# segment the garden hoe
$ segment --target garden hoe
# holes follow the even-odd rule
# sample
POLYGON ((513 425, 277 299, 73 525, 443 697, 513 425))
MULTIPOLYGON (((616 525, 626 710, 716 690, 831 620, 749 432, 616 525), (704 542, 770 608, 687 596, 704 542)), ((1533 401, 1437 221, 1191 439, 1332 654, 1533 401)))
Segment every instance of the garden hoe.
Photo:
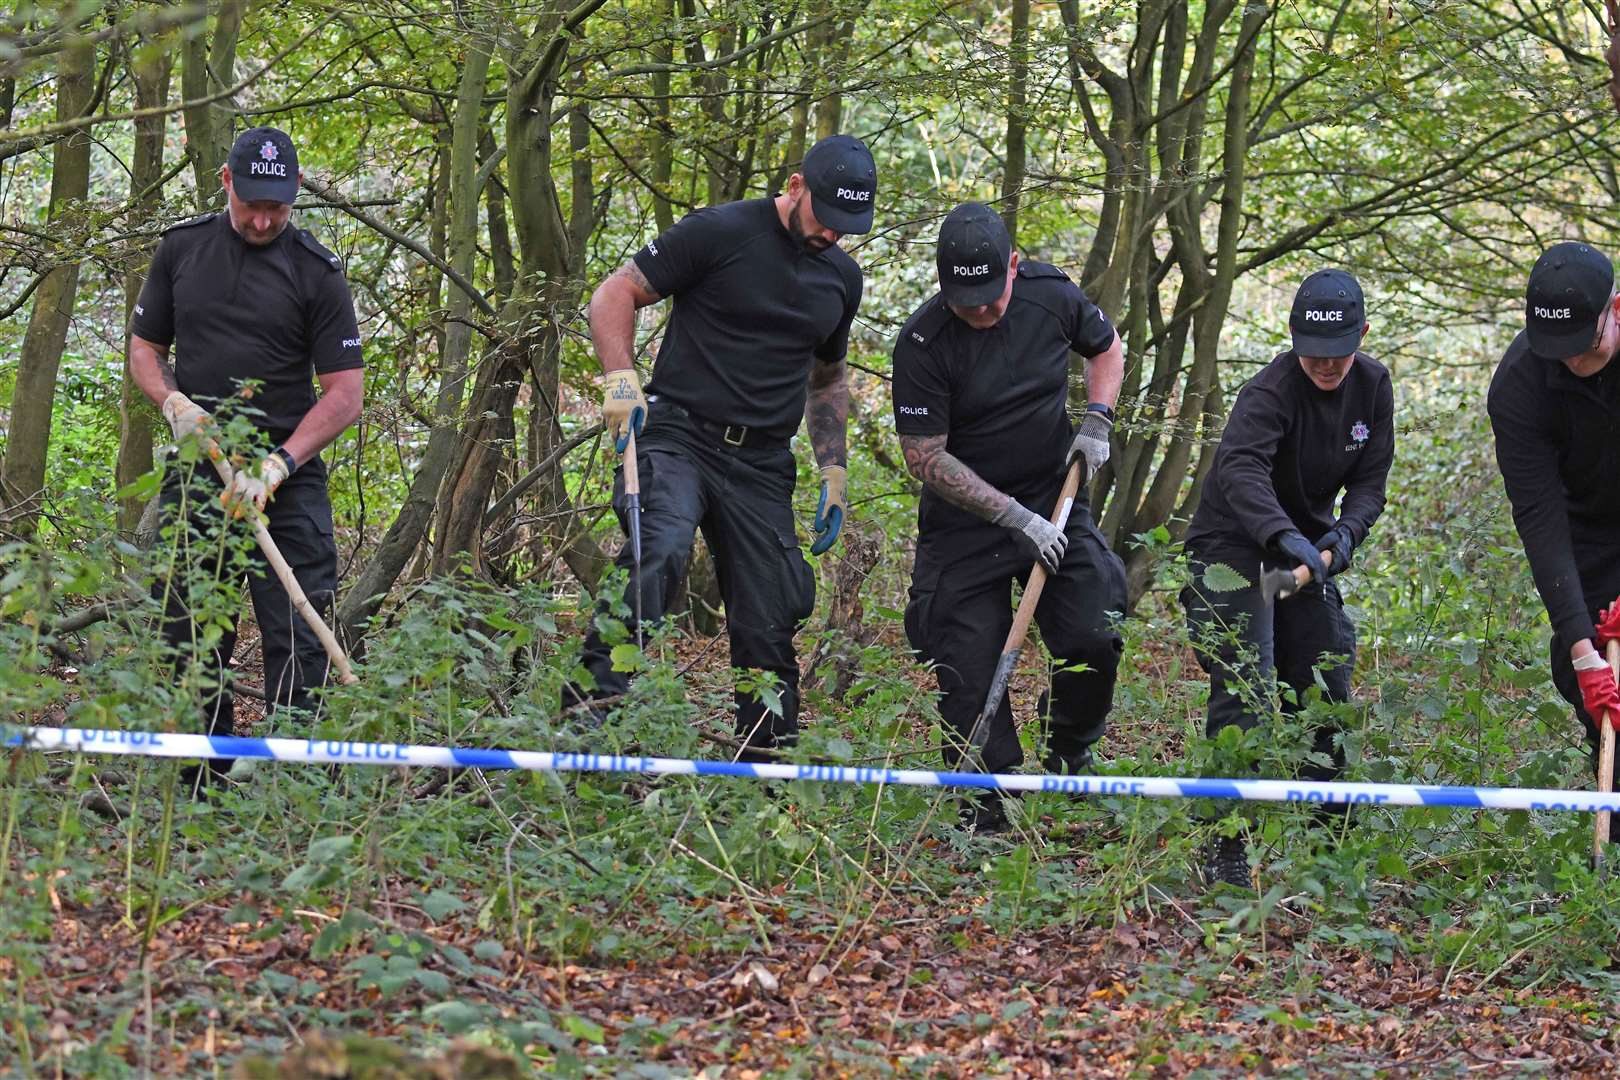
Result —
MULTIPOLYGON (((1616 739, 1614 728, 1610 725, 1617 719, 1607 712, 1599 722, 1600 740, 1598 771, 1598 790, 1601 795, 1613 792, 1614 766, 1616 739)), ((1601 876, 1605 870, 1605 849, 1610 826, 1610 811, 1602 810, 1595 814, 1593 861, 1594 870, 1601 876)), ((1606 657, 1612 672, 1620 679, 1620 642, 1610 641, 1607 646, 1606 657)))
MULTIPOLYGON (((263 515, 256 513, 253 526, 255 541, 286 591, 294 607, 317 637, 336 670, 342 685, 351 685, 358 682, 344 651, 319 613, 310 603, 288 564, 268 532, 263 515)), ((213 439, 208 439, 205 448, 226 488, 230 488, 234 470, 213 439)))
MULTIPOLYGON (((970 731, 965 766, 969 771, 984 772, 982 753, 988 737, 991 722, 1004 696, 1048 575, 1044 565, 1037 560, 1031 572, 1002 652, 983 708, 970 731)), ((1084 461, 1078 457, 1069 469, 1050 521, 1060 530, 1065 529, 1075 496, 1079 489, 1084 461)))

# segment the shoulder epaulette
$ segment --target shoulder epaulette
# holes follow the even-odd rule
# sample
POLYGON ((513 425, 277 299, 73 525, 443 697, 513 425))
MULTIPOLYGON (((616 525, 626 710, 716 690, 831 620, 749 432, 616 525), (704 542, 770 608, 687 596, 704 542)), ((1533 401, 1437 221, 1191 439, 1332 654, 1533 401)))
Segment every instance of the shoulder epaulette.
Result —
POLYGON ((1070 280, 1068 274, 1060 268, 1051 264, 1026 259, 1020 261, 1018 272, 1019 276, 1030 278, 1059 278, 1065 280, 1070 280))
POLYGON ((314 254, 332 271, 340 271, 342 267, 341 259, 315 239, 312 233, 300 228, 295 228, 294 233, 301 246, 314 254))
POLYGON ((950 310, 937 294, 924 307, 902 332, 912 344, 926 346, 932 341, 952 316, 950 310))
POLYGON ((212 222, 220 216, 221 211, 216 211, 197 216, 169 226, 162 231, 166 234, 178 230, 184 229, 212 222))

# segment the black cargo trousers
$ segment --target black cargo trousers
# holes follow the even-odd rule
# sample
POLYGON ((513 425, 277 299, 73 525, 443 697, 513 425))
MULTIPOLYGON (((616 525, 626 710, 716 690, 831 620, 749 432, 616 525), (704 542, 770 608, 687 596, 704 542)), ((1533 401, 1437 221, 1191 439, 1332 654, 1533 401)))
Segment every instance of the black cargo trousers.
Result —
MULTIPOLYGON (((1212 739, 1225 727, 1235 725, 1247 731, 1262 723, 1256 709, 1271 698, 1272 678, 1294 691, 1279 702, 1284 714, 1294 715, 1319 673, 1326 688, 1325 699, 1336 703, 1349 701, 1356 651, 1356 636, 1336 582, 1312 582, 1292 596, 1265 602, 1258 583, 1231 591, 1214 591, 1202 583, 1207 564, 1194 552, 1188 552, 1193 579, 1180 595, 1198 662, 1210 678, 1205 734, 1212 739)), ((1324 725, 1313 733, 1313 751, 1330 757, 1332 768, 1308 764, 1299 771, 1304 780, 1335 780, 1342 772, 1345 757, 1335 741, 1338 728, 1324 725)), ((1258 566, 1239 571, 1253 575, 1258 566)))
MULTIPOLYGON (((174 524, 183 508, 183 534, 176 530, 175 574, 159 576, 153 590, 165 607, 164 639, 176 652, 179 676, 198 661, 206 665, 206 685, 201 709, 204 728, 209 734, 232 735, 235 706, 227 668, 237 640, 236 619, 211 647, 206 645, 205 628, 192 616, 191 591, 217 581, 226 584, 233 573, 221 546, 221 530, 249 529, 245 521, 230 521, 219 502, 221 483, 206 461, 177 467, 166 476, 161 502, 163 526, 174 524)), ((249 589, 261 637, 267 708, 315 709, 314 691, 328 681, 329 660, 317 637, 292 606, 291 599, 257 545, 250 542, 249 589)), ((266 507, 267 529, 313 607, 326 618, 337 587, 337 556, 325 464, 318 456, 295 471, 279 487, 266 507)))
MULTIPOLYGON (((736 733, 749 746, 763 748, 791 745, 798 730, 799 672, 793 637, 798 627, 812 613, 815 596, 815 575, 799 549, 791 501, 796 481, 796 461, 786 439, 767 439, 745 429, 710 424, 665 398, 652 402, 645 430, 637 439, 643 558, 639 586, 644 622, 661 620, 676 602, 697 531, 701 529, 714 561, 726 615, 732 667, 768 671, 780 680, 782 714, 776 717, 753 692, 736 692, 736 733)), ((628 673, 612 669, 611 648, 593 626, 584 643, 583 662, 596 686, 564 688, 563 705, 623 694, 629 689, 628 673)), ((625 534, 629 534, 621 466, 616 477, 613 504, 625 534)), ((633 571, 632 550, 626 542, 615 563, 628 577, 633 571)))
MULTIPOLYGON (((905 619, 906 636, 922 662, 933 664, 941 696, 940 713, 949 730, 942 753, 947 767, 956 766, 981 711, 1013 621, 1011 593, 1014 580, 1026 584, 1032 567, 1005 528, 986 522, 942 537, 920 537, 905 619)), ((1033 618, 1056 664, 1050 688, 1042 694, 1037 711, 1047 722, 1046 768, 1078 773, 1091 765, 1093 744, 1102 737, 1111 706, 1123 644, 1116 625, 1126 605, 1125 567, 1095 526, 1084 499, 1076 501, 1065 528, 1069 543, 1057 574, 1048 577, 1033 618)), ((1004 772, 1019 766, 1024 759, 1008 695, 1003 696, 988 732, 982 759, 987 772, 1004 772)), ((1025 504, 1035 513, 1050 514, 1061 485, 1061 476, 1048 497, 1025 504)))

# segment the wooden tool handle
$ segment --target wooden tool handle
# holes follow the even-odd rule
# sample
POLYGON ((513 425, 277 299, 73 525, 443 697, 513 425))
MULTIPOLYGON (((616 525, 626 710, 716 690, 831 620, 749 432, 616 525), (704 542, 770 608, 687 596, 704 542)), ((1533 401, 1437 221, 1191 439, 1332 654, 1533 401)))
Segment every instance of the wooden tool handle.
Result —
POLYGON ((623 454, 622 466, 623 474, 624 492, 626 496, 639 495, 639 470, 636 449, 636 436, 633 427, 629 431, 627 444, 623 454))
MULTIPOLYGON (((1020 648, 1031 622, 1048 573, 1043 563, 1037 560, 1026 585, 1004 648, 1004 652, 1020 648)), ((1066 475, 1064 484, 1049 519, 1050 523, 1062 531, 1065 527, 1081 482, 1083 460, 1077 459, 1066 475)))
MULTIPOLYGON (((289 565, 283 557, 260 517, 254 524, 254 537, 261 551, 288 595, 295 609, 317 637, 337 672, 340 682, 347 686, 358 682, 344 651, 319 613, 308 600, 289 565)), ((212 438, 206 440, 206 449, 223 483, 229 488, 234 475, 231 465, 212 438)))
MULTIPOLYGON (((1296 591, 1303 588, 1310 581, 1310 573, 1307 567, 1302 564, 1295 567, 1292 572, 1295 581, 1296 591)), ((1320 552, 1324 571, 1330 567, 1332 562, 1332 550, 1324 550, 1320 552)))
MULTIPOLYGON (((1598 720, 1599 734, 1598 791, 1601 795, 1613 792, 1615 746, 1615 732, 1612 726, 1613 716, 1606 711, 1598 720)), ((1611 815, 1609 811, 1599 811, 1595 814, 1594 827, 1594 864, 1601 867, 1609 832, 1611 815)), ((1612 673, 1620 682, 1620 642, 1610 641, 1607 646, 1606 657, 1612 673)))

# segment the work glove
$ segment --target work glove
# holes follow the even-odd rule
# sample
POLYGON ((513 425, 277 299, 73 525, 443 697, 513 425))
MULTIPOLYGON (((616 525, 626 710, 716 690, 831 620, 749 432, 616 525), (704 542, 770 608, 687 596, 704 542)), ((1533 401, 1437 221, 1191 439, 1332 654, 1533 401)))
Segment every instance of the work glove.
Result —
POLYGON ((1346 570, 1350 565, 1353 552, 1353 544, 1347 527, 1342 524, 1337 524, 1317 541, 1313 546, 1320 551, 1331 551, 1332 560, 1328 570, 1328 576, 1334 576, 1346 570))
POLYGON ((1077 458, 1083 458, 1085 462, 1084 484, 1089 485, 1095 475, 1109 459, 1112 421, 1100 412, 1087 411, 1071 444, 1065 463, 1065 472, 1071 467, 1077 458))
POLYGON ((234 471, 231 482, 221 494, 219 502, 237 518, 242 517, 250 505, 262 512, 278 487, 289 475, 288 466, 279 454, 272 453, 263 459, 254 471, 241 466, 234 471))
POLYGON ((1599 653, 1605 652, 1607 644, 1611 641, 1620 641, 1620 598, 1603 610, 1597 623, 1595 641, 1599 653))
POLYGON ((1581 693, 1583 706, 1595 729, 1600 732, 1604 717, 1607 712, 1611 728, 1620 731, 1620 691, 1609 666, 1599 654, 1592 653, 1575 660, 1573 665, 1581 693))
POLYGON ((173 436, 178 443, 188 435, 196 434, 203 431, 212 424, 211 416, 182 392, 175 390, 166 397, 159 410, 170 425, 173 436))
POLYGON ((1298 564, 1305 566, 1309 573, 1309 581, 1319 582, 1323 580, 1323 569, 1319 547, 1310 543, 1298 530, 1287 530, 1279 535, 1273 542, 1273 546, 1289 559, 1298 564))
POLYGON ((814 521, 816 539, 810 550, 812 555, 820 555, 831 548, 839 535, 847 506, 847 467, 840 465, 829 465, 821 468, 821 491, 814 521))
POLYGON ((994 523, 1013 531, 1015 540, 1025 555, 1038 561, 1050 573, 1056 573, 1065 553, 1068 540, 1064 532, 1042 517, 1033 513, 1013 498, 1004 510, 993 519, 994 523))
POLYGON ((616 450, 621 453, 625 451, 631 434, 640 435, 645 425, 648 404, 633 368, 605 372, 601 379, 604 396, 602 410, 603 422, 615 443, 616 450))

